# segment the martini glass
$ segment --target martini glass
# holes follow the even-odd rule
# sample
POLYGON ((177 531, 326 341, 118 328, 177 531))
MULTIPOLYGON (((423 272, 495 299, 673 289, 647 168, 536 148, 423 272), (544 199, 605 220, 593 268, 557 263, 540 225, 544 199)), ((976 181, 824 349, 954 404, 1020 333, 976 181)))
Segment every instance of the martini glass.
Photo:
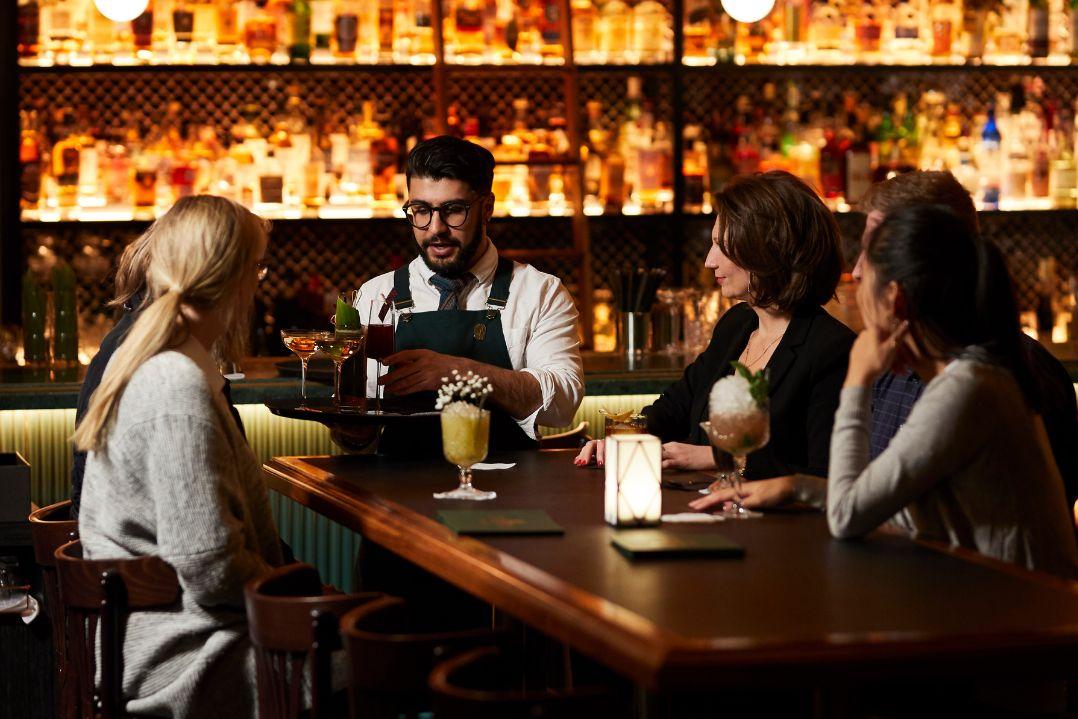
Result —
POLYGON ((363 330, 338 330, 334 332, 320 332, 315 341, 316 348, 331 359, 335 365, 334 382, 334 403, 338 408, 341 404, 341 372, 343 363, 348 359, 358 353, 362 352, 365 336, 363 330))
POLYGON ((301 363, 301 396, 304 403, 306 402, 306 377, 309 358, 317 351, 316 342, 320 332, 304 330, 282 330, 281 335, 284 346, 297 356, 301 363))

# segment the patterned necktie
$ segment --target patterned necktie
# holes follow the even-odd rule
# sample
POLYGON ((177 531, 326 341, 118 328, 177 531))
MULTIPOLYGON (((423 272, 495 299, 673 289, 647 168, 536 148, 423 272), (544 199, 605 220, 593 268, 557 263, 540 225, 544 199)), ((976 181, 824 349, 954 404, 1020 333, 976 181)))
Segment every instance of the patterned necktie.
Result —
POLYGON ((438 310, 454 310, 458 309, 460 291, 473 280, 472 275, 466 273, 458 278, 451 278, 438 274, 434 274, 430 281, 432 285, 439 289, 440 295, 438 310))

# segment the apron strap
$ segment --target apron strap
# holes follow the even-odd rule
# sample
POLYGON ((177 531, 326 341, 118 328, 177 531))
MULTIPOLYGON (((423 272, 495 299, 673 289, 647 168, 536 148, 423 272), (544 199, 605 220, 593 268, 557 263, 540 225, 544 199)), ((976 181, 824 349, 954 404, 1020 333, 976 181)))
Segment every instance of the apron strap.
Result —
POLYGON ((487 305, 496 307, 500 309, 504 309, 508 301, 513 268, 513 260, 500 256, 490 294, 487 301, 487 305))
POLYGON ((394 308, 399 311, 413 307, 414 303, 410 290, 409 269, 409 264, 405 264, 394 271, 394 287, 392 295, 394 308))

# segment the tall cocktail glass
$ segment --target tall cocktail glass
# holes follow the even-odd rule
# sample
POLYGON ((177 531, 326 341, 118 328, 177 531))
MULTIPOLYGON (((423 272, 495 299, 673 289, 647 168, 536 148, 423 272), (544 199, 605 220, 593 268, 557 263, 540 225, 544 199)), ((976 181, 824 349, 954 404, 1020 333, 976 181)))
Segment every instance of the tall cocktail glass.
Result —
POLYGON ((441 418, 443 452, 446 459, 457 466, 459 471, 459 487, 453 490, 434 494, 434 499, 488 500, 496 498, 496 492, 478 490, 472 486, 472 467, 486 458, 488 449, 490 422, 490 411, 466 402, 452 402, 442 409, 441 418))

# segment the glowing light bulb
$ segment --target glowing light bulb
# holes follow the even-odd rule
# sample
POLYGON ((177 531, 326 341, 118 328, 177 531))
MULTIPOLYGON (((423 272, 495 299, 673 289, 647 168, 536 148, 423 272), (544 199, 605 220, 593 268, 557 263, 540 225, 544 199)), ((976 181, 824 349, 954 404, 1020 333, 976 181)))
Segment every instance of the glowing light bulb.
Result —
POLYGON ((755 23, 766 17, 774 9, 775 0, 721 0, 722 7, 734 20, 744 23, 755 23))
POLYGON ((94 0, 94 4, 99 12, 107 18, 115 22, 127 22, 136 19, 146 10, 149 0, 94 0))

